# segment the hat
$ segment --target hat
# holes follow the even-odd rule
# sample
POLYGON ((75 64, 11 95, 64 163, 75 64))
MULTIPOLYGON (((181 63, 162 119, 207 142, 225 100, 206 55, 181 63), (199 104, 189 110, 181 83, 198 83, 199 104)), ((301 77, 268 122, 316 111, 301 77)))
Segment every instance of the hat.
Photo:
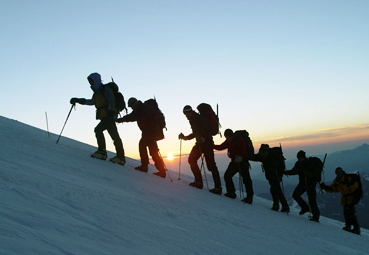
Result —
POLYGON ((297 158, 306 158, 306 155, 304 151, 302 150, 300 150, 297 154, 297 158))
POLYGON ((259 152, 262 151, 268 151, 269 149, 269 145, 267 144, 261 144, 261 146, 259 150, 259 152))
POLYGON ((183 113, 186 114, 186 113, 191 112, 193 111, 191 106, 187 105, 183 108, 183 113))
POLYGON ((335 170, 335 174, 338 175, 336 174, 343 173, 344 172, 342 168, 341 167, 337 167, 335 170))
POLYGON ((235 134, 234 133, 231 129, 226 129, 224 132, 224 136, 227 137, 231 137, 235 134))
POLYGON ((131 97, 130 99, 129 97, 128 103, 128 107, 132 107, 135 102, 136 104, 137 100, 137 99, 133 97, 131 97))

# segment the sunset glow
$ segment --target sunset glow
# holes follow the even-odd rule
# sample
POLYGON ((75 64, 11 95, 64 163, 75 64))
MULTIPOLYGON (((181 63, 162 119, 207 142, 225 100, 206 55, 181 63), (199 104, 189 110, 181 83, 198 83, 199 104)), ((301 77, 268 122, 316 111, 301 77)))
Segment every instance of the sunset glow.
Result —
POLYGON ((174 158, 172 153, 170 152, 168 152, 167 159, 168 160, 173 160, 174 158))

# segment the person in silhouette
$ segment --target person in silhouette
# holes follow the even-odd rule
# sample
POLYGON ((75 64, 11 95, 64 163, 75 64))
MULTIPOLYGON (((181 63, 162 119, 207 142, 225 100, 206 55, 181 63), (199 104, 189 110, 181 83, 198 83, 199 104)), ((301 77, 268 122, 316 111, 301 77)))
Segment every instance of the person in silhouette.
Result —
POLYGON ((116 163, 123 165, 126 163, 125 155, 122 141, 119 135, 115 121, 118 115, 118 111, 115 105, 115 97, 113 92, 111 88, 102 84, 101 77, 99 73, 91 73, 87 78, 91 88, 94 92, 91 99, 79 98, 71 98, 70 103, 74 105, 74 104, 78 103, 82 105, 94 105, 96 108, 96 119, 100 120, 100 123, 96 126, 94 130, 97 141, 98 146, 98 150, 91 155, 91 157, 103 160, 106 160, 107 156, 105 139, 103 131, 107 130, 113 141, 116 151, 116 156, 110 159, 111 162, 116 163))
POLYGON ((139 142, 139 150, 141 161, 141 165, 134 169, 144 172, 148 172, 149 159, 147 149, 148 148, 156 167, 158 171, 154 174, 163 178, 167 177, 166 176, 166 172, 165 165, 163 160, 159 154, 159 149, 157 143, 158 140, 164 139, 163 129, 161 128, 155 120, 155 116, 154 109, 147 104, 133 97, 128 100, 128 107, 132 108, 133 111, 129 114, 117 120, 118 123, 127 122, 137 122, 138 126, 142 132, 141 138, 139 142))
POLYGON ((356 191, 359 189, 359 183, 357 178, 361 178, 359 176, 351 175, 347 174, 341 167, 337 167, 335 171, 336 177, 333 182, 330 186, 326 185, 323 181, 320 185, 321 189, 329 193, 335 193, 339 192, 342 194, 341 199, 341 204, 343 207, 343 212, 345 220, 345 227, 343 227, 343 230, 357 234, 360 234, 360 227, 357 219, 355 206, 360 200, 361 196, 355 196, 356 191), (353 229, 350 228, 353 226, 353 229))
POLYGON ((231 129, 226 129, 224 133, 226 140, 222 144, 218 145, 214 145, 214 149, 221 150, 228 149, 228 155, 231 160, 224 175, 224 179, 226 184, 227 193, 224 196, 234 199, 237 197, 235 187, 232 179, 235 174, 238 173, 240 174, 240 178, 242 177, 243 182, 245 186, 247 195, 242 201, 252 205, 254 192, 253 191, 252 181, 250 175, 249 168, 250 166, 247 157, 247 148, 245 140, 240 136, 236 135, 231 129))
POLYGON ((213 138, 211 134, 207 128, 205 121, 197 112, 193 111, 192 106, 187 105, 183 108, 183 112, 187 119, 189 120, 192 131, 192 133, 186 136, 182 133, 179 134, 178 139, 189 140, 196 138, 196 143, 193 147, 190 153, 188 160, 190 167, 195 178, 195 181, 189 184, 190 186, 195 187, 201 189, 203 188, 203 182, 201 172, 199 167, 197 161, 203 154, 205 159, 207 167, 212 174, 215 187, 209 191, 220 196, 222 194, 222 190, 220 177, 218 169, 215 161, 213 148, 214 144, 213 138))
POLYGON ((285 167, 283 162, 284 158, 281 154, 280 157, 274 153, 272 153, 270 148, 268 144, 262 144, 260 148, 258 153, 254 155, 252 161, 262 162, 262 168, 265 173, 265 176, 268 181, 270 185, 270 191, 273 201, 273 205, 271 209, 275 211, 279 211, 279 204, 281 203, 282 207, 281 212, 289 213, 290 211, 287 201, 284 195, 280 184, 282 180, 283 175, 283 171, 285 167))
POLYGON ((316 197, 316 182, 314 179, 314 166, 306 157, 306 153, 301 150, 297 153, 297 161, 292 169, 283 173, 286 175, 299 175, 299 182, 293 193, 294 200, 298 203, 301 208, 300 215, 302 215, 311 210, 312 216, 310 219, 312 221, 319 222, 320 212, 317 204, 316 197), (307 193, 308 199, 308 203, 301 197, 305 191, 307 193))

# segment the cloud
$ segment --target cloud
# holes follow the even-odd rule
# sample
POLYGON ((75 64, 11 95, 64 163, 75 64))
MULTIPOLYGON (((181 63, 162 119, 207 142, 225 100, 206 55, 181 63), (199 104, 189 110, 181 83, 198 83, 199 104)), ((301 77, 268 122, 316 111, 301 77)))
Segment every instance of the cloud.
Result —
POLYGON ((349 139, 353 137, 365 136, 369 136, 369 124, 364 124, 360 125, 350 126, 344 127, 334 128, 318 130, 312 133, 294 136, 289 136, 274 138, 270 139, 269 142, 293 142, 310 140, 329 140, 333 138, 345 139, 345 138, 349 139))

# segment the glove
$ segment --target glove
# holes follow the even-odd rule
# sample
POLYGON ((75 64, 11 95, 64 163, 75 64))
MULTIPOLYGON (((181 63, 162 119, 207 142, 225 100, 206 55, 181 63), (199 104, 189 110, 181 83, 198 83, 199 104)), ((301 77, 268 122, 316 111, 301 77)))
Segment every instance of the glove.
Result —
POLYGON ((206 140, 202 137, 196 137, 196 142, 199 144, 203 144, 205 141, 206 140))
POLYGON ((71 98, 70 103, 74 105, 74 104, 78 103, 84 105, 86 100, 87 99, 81 98, 71 98))
POLYGON ((243 160, 244 159, 240 156, 236 156, 234 160, 236 163, 241 163, 243 160))
POLYGON ((180 139, 185 140, 185 137, 183 133, 180 133, 178 137, 178 139, 179 139, 182 140, 180 139))

